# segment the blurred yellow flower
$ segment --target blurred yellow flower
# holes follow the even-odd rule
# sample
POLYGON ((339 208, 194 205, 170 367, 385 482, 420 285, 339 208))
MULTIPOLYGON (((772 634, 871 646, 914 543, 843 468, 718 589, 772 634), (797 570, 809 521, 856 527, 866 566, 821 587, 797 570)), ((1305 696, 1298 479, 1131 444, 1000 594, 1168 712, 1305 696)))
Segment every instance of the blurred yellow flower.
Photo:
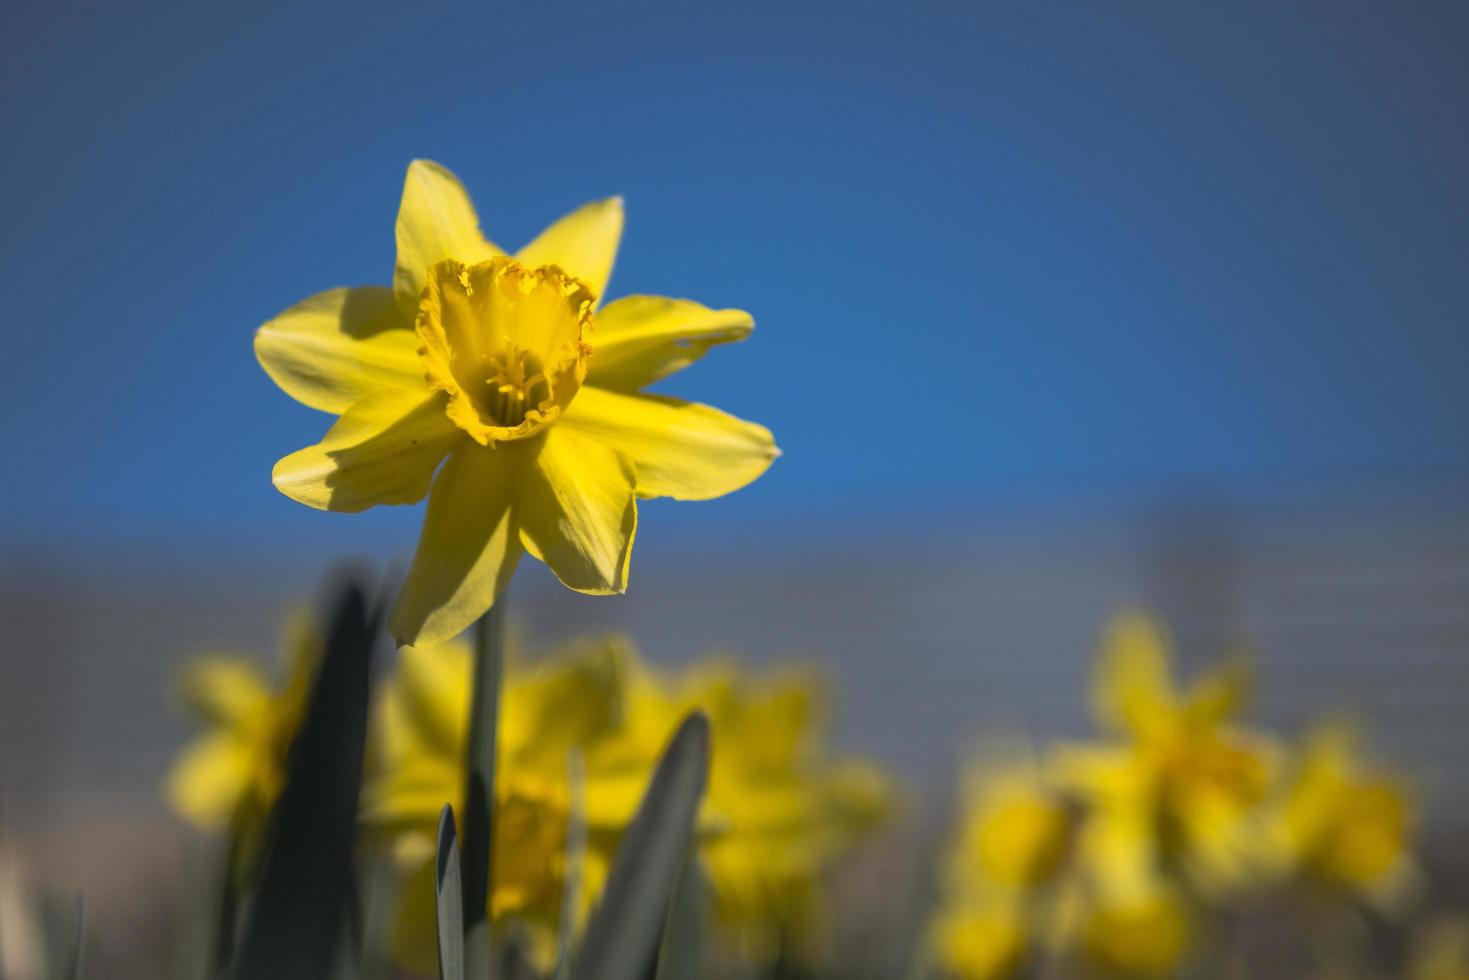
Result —
POLYGON ((1151 895, 1133 901, 1092 904, 1086 915, 1081 946, 1086 959, 1092 966, 1105 975, 1146 980, 1156 980, 1178 974, 1193 943, 1193 925, 1186 903, 1162 883, 1151 895))
POLYGON ((282 652, 281 677, 273 681, 254 658, 224 654, 201 656, 185 666, 180 679, 180 697, 204 725, 204 733, 181 753, 166 779, 165 794, 172 807, 183 818, 204 829, 219 829, 232 822, 247 841, 257 833, 283 785, 288 752, 306 707, 311 680, 320 655, 320 640, 306 616, 297 616, 289 622, 282 652))
MULTIPOLYGON (((531 939, 547 947, 558 915, 566 857, 570 796, 567 773, 569 751, 587 749, 620 728, 620 665, 610 656, 584 656, 526 669, 513 662, 505 678, 499 717, 490 910, 495 919, 517 916, 532 926, 531 939)), ((403 649, 378 706, 361 815, 373 837, 388 844, 407 878, 394 937, 394 951, 405 965, 427 972, 435 965, 433 855, 437 814, 446 803, 463 813, 464 758, 472 651, 466 643, 452 641, 439 645, 403 649)))
POLYGON ((321 442, 283 458, 274 467, 273 483, 291 498, 322 510, 359 511, 378 504, 429 502, 418 550, 389 623, 400 643, 431 643, 454 636, 489 608, 510 579, 522 550, 545 562, 566 586, 598 595, 625 591, 639 498, 709 499, 731 492, 759 477, 778 453, 768 430, 703 405, 642 391, 646 386, 694 362, 715 344, 742 339, 753 329, 749 314, 660 297, 630 296, 600 308, 624 223, 620 198, 585 205, 548 228, 511 258, 484 237, 466 191, 452 173, 432 162, 415 160, 408 171, 397 221, 397 262, 393 286, 339 288, 310 297, 259 328, 254 346, 261 365, 283 390, 305 404, 340 416, 321 442))
POLYGON ((1408 883, 1412 869, 1410 850, 1414 811, 1403 786, 1389 774, 1364 765, 1357 757, 1355 732, 1345 723, 1332 723, 1320 727, 1306 739, 1278 821, 1285 845, 1307 875, 1323 884, 1382 901, 1393 901, 1408 883))
MULTIPOLYGON (((532 942, 545 949, 558 916, 567 857, 565 837, 571 806, 567 759, 574 750, 582 760, 588 845, 579 871, 583 884, 577 918, 584 916, 605 878, 617 841, 634 813, 655 763, 678 721, 691 707, 702 707, 710 717, 714 745, 708 789, 700 818, 700 852, 722 919, 739 938, 764 951, 789 927, 800 928, 818 908, 817 879, 834 857, 879 820, 891 801, 887 780, 867 765, 830 765, 823 756, 809 679, 749 681, 728 664, 707 665, 670 680, 647 669, 625 642, 606 640, 579 644, 531 666, 512 658, 505 679, 497 755, 494 860, 491 907, 496 920, 513 920, 527 929, 532 942)), ((460 800, 470 661, 468 647, 453 642, 433 648, 405 649, 383 700, 374 765, 365 796, 364 821, 379 839, 387 839, 412 877, 398 929, 397 953, 406 966, 432 966, 433 922, 421 912, 431 907, 433 831, 440 806, 460 800)))
POLYGON ((1026 764, 990 771, 978 768, 967 776, 964 803, 966 816, 960 829, 958 843, 950 859, 951 875, 960 880, 969 880, 978 874, 988 881, 1012 887, 1033 887, 1054 879, 1064 860, 1074 832, 1075 815, 1062 796, 1044 784, 1032 765, 1026 764))
POLYGON ((787 953, 798 954, 814 933, 824 907, 821 878, 834 860, 879 826, 891 812, 895 794, 889 780, 877 767, 858 761, 833 762, 826 757, 826 722, 819 678, 801 671, 751 675, 730 660, 717 658, 668 680, 636 667, 633 710, 662 701, 666 733, 655 741, 642 739, 646 767, 651 768, 673 721, 698 707, 711 719, 713 758, 701 821, 700 855, 713 887, 719 919, 756 959, 774 956, 785 942, 787 953))
POLYGON ((1040 890, 1055 883, 1070 849, 1075 816, 1061 797, 1046 785, 1031 759, 993 765, 983 761, 972 764, 965 775, 959 824, 945 863, 940 906, 930 929, 936 963, 945 974, 969 980, 994 980, 1017 975, 1034 954, 1052 917, 1041 912, 1050 896, 1040 890))
POLYGON ((936 963, 944 975, 970 980, 1002 980, 1019 975, 1033 953, 1030 946, 1032 929, 1019 896, 999 893, 988 893, 952 898, 944 904, 933 925, 932 941, 936 963))
POLYGON ((1016 975, 1026 963, 1075 957, 1105 975, 1148 978, 1164 976, 1180 965, 1192 946, 1191 912, 1184 896, 1161 875, 1155 827, 1141 808, 1098 805, 1096 800, 1066 800, 1033 764, 1023 761, 997 767, 979 767, 969 773, 957 841, 946 862, 942 901, 933 932, 938 963, 949 975, 975 980, 1016 975))
POLYGON ((1182 883, 1166 867, 1155 814, 1130 802, 1138 798, 1125 793, 1119 800, 1103 803, 1092 801, 1077 835, 1070 878, 1058 894, 1060 908, 1054 915, 1058 942, 1078 945, 1081 958, 1103 975, 1144 979, 1175 975, 1194 948, 1196 906, 1182 883))
POLYGON ((1124 740, 1121 744, 1100 744, 1066 748, 1055 754, 1057 780, 1098 809, 1115 811, 1112 820, 1131 824, 1156 841, 1160 860, 1176 866, 1205 892, 1218 892, 1246 883, 1263 868, 1254 821, 1260 803, 1268 797, 1278 777, 1280 749, 1271 738, 1237 727, 1234 721, 1246 702, 1251 677, 1247 665, 1235 658, 1202 677, 1184 692, 1174 687, 1168 641, 1161 628, 1146 616, 1134 613, 1119 617, 1107 631, 1093 698, 1100 721, 1124 740))

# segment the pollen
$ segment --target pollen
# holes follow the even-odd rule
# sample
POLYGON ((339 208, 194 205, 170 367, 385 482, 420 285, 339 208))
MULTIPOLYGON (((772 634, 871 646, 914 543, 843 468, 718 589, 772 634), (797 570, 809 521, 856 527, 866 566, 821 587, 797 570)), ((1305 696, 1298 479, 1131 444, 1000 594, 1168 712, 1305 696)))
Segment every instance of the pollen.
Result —
POLYGON ((549 383, 544 371, 529 373, 527 352, 521 350, 507 338, 505 354, 485 358, 490 373, 486 380, 486 384, 494 387, 496 392, 511 396, 516 402, 524 402, 529 396, 532 389, 539 383, 549 383))
POLYGON ((589 348, 582 335, 591 328, 591 299, 584 286, 551 266, 528 269, 504 256, 471 266, 449 260, 437 265, 424 295, 416 325, 429 384, 449 394, 445 409, 452 421, 484 446, 500 440, 527 438, 556 420, 576 393, 585 374, 589 348))

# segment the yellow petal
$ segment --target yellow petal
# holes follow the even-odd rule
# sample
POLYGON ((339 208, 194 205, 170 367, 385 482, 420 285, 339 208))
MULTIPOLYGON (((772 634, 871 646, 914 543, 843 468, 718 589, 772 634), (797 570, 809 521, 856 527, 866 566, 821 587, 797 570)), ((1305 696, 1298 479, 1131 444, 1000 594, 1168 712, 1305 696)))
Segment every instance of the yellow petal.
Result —
POLYGON ((635 295, 608 304, 596 317, 592 359, 588 366, 588 384, 630 392, 682 369, 702 357, 711 346, 745 339, 753 329, 753 318, 746 312, 734 309, 713 310, 692 301, 655 296, 635 295))
POLYGON ((389 691, 389 702, 401 709, 404 722, 425 747, 449 757, 457 755, 469 706, 469 693, 465 678, 469 677, 471 657, 468 645, 456 640, 443 643, 403 648, 389 691))
POLYGON ((628 456, 635 464, 639 497, 665 496, 683 500, 711 499, 737 490, 762 475, 779 453, 768 430, 758 424, 746 422, 711 407, 664 396, 619 393, 583 386, 557 427, 571 428, 628 456))
POLYGON ((1243 710, 1250 697, 1254 679, 1250 662, 1238 654, 1198 679, 1189 690, 1184 709, 1190 721, 1200 730, 1221 726, 1243 710))
POLYGON ((204 720, 213 724, 237 730, 250 727, 269 711, 271 698, 270 685, 258 664, 248 658, 226 655, 209 655, 195 659, 184 667, 180 677, 180 694, 185 703, 204 720))
POLYGON ((416 975, 427 976, 434 974, 437 967, 436 892, 435 861, 431 858, 418 865, 402 884, 397 903, 397 913, 392 930, 391 949, 394 960, 401 966, 416 975))
POLYGON ((381 389, 398 387, 423 388, 424 368, 416 352, 419 343, 408 320, 400 312, 390 288, 371 286, 333 289, 308 298, 263 325, 256 333, 255 353, 264 370, 288 394, 310 407, 340 413, 359 399, 381 389))
POLYGON ((227 732, 203 737, 184 750, 169 774, 166 786, 166 794, 170 804, 178 814, 197 826, 206 829, 218 828, 228 821, 249 782, 253 757, 248 745, 227 732))
POLYGON ((488 609, 511 578, 521 551, 512 510, 512 499, 525 471, 532 469, 526 442, 501 443, 490 449, 468 441, 449 457, 433 485, 417 552, 390 619, 390 629, 400 644, 436 644, 457 635, 488 609))
POLYGON ((394 290, 400 310, 411 322, 431 266, 451 257, 467 264, 474 264, 504 252, 483 237, 475 210, 467 192, 454 174, 439 164, 426 160, 414 160, 408 168, 396 226, 397 258, 394 279, 394 290))
POLYGON ((315 508, 339 511, 359 511, 375 505, 415 503, 424 497, 437 464, 464 435, 445 416, 443 393, 386 389, 354 403, 318 443, 281 459, 271 474, 276 487, 291 498, 315 508))
POLYGON ((553 264, 587 284, 597 301, 602 300, 610 277, 623 227, 623 203, 621 197, 613 197, 585 205, 555 222, 517 253, 516 257, 521 263, 532 267, 553 264))
POLYGON ((1144 614, 1133 612, 1118 616, 1109 627, 1103 642, 1100 669, 1096 680, 1094 700, 1098 716, 1105 722, 1143 738, 1170 724, 1177 706, 1170 676, 1170 664, 1167 640, 1160 626, 1144 614))
POLYGON ((363 788, 360 810, 360 822, 375 833, 390 837, 433 826, 445 804, 460 808, 462 772, 457 749, 453 755, 440 757, 418 754, 403 760, 394 760, 394 767, 375 772, 363 788))
POLYGON ((566 587, 589 594, 623 593, 636 526, 635 472, 625 455, 583 432, 559 424, 550 428, 518 494, 518 513, 522 542, 528 551, 546 563, 566 587))
POLYGON ((619 731, 626 711, 624 692, 626 659, 621 648, 611 641, 599 641, 575 648, 519 677, 509 686, 504 721, 517 714, 513 727, 528 735, 524 738, 502 738, 502 746, 514 753, 514 767, 536 767, 559 778, 565 774, 567 752, 592 744, 619 731))

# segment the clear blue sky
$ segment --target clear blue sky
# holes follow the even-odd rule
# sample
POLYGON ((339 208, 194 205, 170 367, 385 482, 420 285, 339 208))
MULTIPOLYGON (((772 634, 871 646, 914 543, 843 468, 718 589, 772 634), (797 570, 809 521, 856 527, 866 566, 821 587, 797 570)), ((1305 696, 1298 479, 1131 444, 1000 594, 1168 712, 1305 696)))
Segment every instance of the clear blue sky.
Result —
POLYGON ((769 424, 787 453, 764 480, 730 501, 690 506, 692 522, 942 512, 1031 498, 1145 497, 1184 484, 1224 497, 1386 479, 1433 486, 1469 477, 1466 311, 1469 307, 1469 7, 1457 4, 1033 4, 875 5, 368 4, 329 11, 312 4, 22 4, 7 11, 0 50, 3 281, 9 346, 0 394, 6 455, 0 539, 99 546, 152 539, 297 542, 361 519, 411 535, 416 513, 359 519, 317 515, 275 493, 268 480, 274 459, 319 437, 329 421, 274 390, 250 353, 254 326, 303 296, 333 285, 390 281, 393 220, 404 167, 413 156, 435 157, 466 179, 491 237, 512 248, 571 206, 614 192, 626 196, 629 222, 611 291, 673 294, 753 311, 757 334, 676 379, 671 388, 769 424))

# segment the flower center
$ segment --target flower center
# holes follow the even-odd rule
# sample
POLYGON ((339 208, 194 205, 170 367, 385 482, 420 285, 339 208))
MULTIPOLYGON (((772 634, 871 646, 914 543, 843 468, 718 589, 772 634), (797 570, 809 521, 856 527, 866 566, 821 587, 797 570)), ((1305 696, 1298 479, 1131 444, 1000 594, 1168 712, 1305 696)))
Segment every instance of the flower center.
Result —
POLYGON ((553 405, 550 382, 544 370, 529 352, 521 350, 511 341, 507 341, 505 354, 486 356, 487 377, 485 383, 489 391, 481 395, 485 414, 497 419, 502 426, 515 426, 534 414, 544 415, 553 405))
POLYGON ((434 266, 421 301, 416 326, 428 385, 447 393, 446 414, 477 442, 489 446, 498 441, 527 438, 555 420, 579 390, 590 349, 584 338, 591 328, 591 294, 583 284, 552 265, 531 270, 502 255, 470 267, 449 259, 434 266))

